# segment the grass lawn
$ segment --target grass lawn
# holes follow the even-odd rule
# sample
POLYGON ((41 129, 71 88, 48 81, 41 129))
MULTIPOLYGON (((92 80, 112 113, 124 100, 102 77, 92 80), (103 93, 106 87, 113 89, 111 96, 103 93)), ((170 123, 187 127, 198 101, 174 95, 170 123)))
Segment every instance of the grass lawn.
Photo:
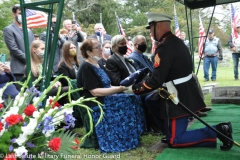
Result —
MULTIPOLYGON (((118 159, 117 157, 115 158, 109 158, 112 156, 120 156, 120 159, 127 160, 152 160, 156 158, 159 153, 155 152, 151 152, 146 149, 161 140, 162 136, 155 136, 150 134, 141 137, 142 142, 142 146, 136 149, 124 152, 119 154, 120 153, 110 153, 108 154, 100 153, 99 150, 91 149, 79 149, 78 153, 79 153, 82 159, 94 159, 94 155, 96 159, 118 159)), ((218 67, 217 74, 217 80, 213 83, 218 83, 218 86, 239 86, 239 81, 235 81, 234 78, 233 71, 233 67, 218 67)), ((200 81, 201 86, 207 84, 212 83, 214 82, 208 81, 209 82, 204 82, 203 73, 202 67, 201 67, 198 73, 199 83, 200 81)), ((205 102, 207 106, 211 106, 211 95, 209 94, 205 96, 205 102)), ((82 134, 84 133, 84 129, 79 129, 76 131, 82 134)), ((210 70, 209 74, 210 72, 211 74, 211 68, 210 70)))

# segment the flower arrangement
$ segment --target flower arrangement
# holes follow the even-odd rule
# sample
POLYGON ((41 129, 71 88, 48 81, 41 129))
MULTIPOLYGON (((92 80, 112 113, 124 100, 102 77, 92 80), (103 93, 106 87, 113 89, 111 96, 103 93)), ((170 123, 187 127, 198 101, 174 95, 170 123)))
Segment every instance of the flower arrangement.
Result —
POLYGON ((60 75, 41 93, 34 86, 41 81, 42 77, 40 77, 33 82, 33 87, 29 88, 26 86, 29 83, 30 75, 24 83, 18 82, 12 82, 5 84, 7 85, 0 90, 0 152, 0 159, 8 160, 23 159, 47 159, 55 156, 59 159, 65 159, 63 155, 76 155, 76 151, 80 145, 79 139, 75 139, 75 135, 65 130, 74 126, 75 119, 72 115, 74 106, 82 107, 86 109, 90 120, 90 131, 80 140, 82 141, 93 132, 93 124, 91 114, 92 110, 87 106, 82 103, 86 101, 93 101, 97 103, 101 111, 101 115, 97 124, 101 121, 103 114, 101 104, 93 98, 87 98, 85 99, 82 97, 77 100, 71 100, 71 94, 82 89, 73 89, 70 81, 67 77, 60 75), (60 95, 61 86, 58 89, 57 95, 53 97, 47 97, 47 93, 52 89, 54 83, 58 81, 61 77, 67 79, 69 86, 69 91, 60 95), (22 86, 21 90, 15 99, 9 99, 5 102, 1 99, 4 90, 12 83, 18 83, 22 86), (61 106, 57 101, 66 95, 71 102, 61 106), (65 127, 59 128, 59 124, 64 124, 65 127))

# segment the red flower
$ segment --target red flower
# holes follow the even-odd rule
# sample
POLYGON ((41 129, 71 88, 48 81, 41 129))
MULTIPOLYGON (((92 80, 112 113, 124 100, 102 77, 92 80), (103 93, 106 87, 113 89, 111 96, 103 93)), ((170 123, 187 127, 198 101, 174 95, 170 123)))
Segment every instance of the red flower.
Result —
POLYGON ((1 110, 4 106, 1 102, 0 104, 0 108, 1 110))
POLYGON ((78 139, 76 139, 74 140, 77 145, 80 145, 80 143, 78 139))
POLYGON ((76 150, 80 147, 77 146, 71 146, 72 149, 76 150))
POLYGON ((36 108, 31 104, 30 104, 24 109, 24 113, 28 116, 32 116, 34 111, 36 111, 36 108))
POLYGON ((6 122, 7 122, 9 126, 11 126, 20 122, 23 122, 23 117, 21 115, 17 114, 11 114, 10 116, 6 118, 6 122))
POLYGON ((60 149, 61 145, 61 139, 57 137, 58 138, 53 138, 53 139, 49 141, 48 146, 55 152, 56 152, 60 149))
POLYGON ((17 160, 15 154, 13 153, 9 153, 11 154, 7 154, 4 158, 3 160, 17 160))
POLYGON ((0 121, 0 131, 4 128, 2 127, 3 125, 0 121))
POLYGON ((56 102, 53 104, 51 103, 54 101, 51 99, 50 98, 49 103, 52 104, 52 107, 53 108, 61 106, 60 105, 58 102, 56 102))

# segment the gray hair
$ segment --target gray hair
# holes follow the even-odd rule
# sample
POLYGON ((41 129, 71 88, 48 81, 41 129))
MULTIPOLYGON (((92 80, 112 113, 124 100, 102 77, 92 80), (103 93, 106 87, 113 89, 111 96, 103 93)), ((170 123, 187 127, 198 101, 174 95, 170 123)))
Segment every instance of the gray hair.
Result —
POLYGON ((111 39, 112 48, 111 46, 111 48, 113 52, 116 52, 114 48, 117 46, 118 42, 122 41, 124 38, 126 40, 124 36, 122 35, 117 35, 115 36, 111 39))
POLYGON ((72 20, 71 19, 67 19, 63 21, 63 27, 64 27, 66 23, 70 22, 72 25, 72 20))
POLYGON ((136 44, 140 38, 144 38, 146 42, 146 38, 142 35, 138 35, 134 37, 133 40, 133 44, 136 44))
POLYGON ((102 23, 96 23, 94 27, 94 31, 97 27, 97 26, 101 26, 104 30, 104 27, 102 23))

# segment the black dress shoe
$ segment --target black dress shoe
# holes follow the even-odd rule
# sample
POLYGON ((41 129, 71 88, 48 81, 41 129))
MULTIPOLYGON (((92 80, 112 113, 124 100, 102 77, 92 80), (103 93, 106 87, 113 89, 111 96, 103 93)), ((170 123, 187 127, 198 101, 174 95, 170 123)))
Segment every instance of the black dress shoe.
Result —
POLYGON ((207 113, 205 112, 198 111, 196 114, 199 116, 197 117, 202 117, 207 116, 207 113))
POLYGON ((168 143, 168 141, 166 137, 163 137, 161 140, 162 143, 168 143))
POLYGON ((230 137, 228 138, 232 139, 232 129, 231 122, 227 122, 229 123, 218 123, 220 124, 216 125, 216 129, 220 132, 226 136, 226 137, 225 137, 217 133, 217 138, 219 138, 222 142, 223 143, 220 147, 220 149, 226 151, 226 150, 230 150, 231 149, 233 145, 233 141, 231 141, 226 138, 227 137, 230 137))
POLYGON ((210 107, 206 107, 202 109, 201 108, 201 112, 205 112, 210 111, 213 109, 210 107))

